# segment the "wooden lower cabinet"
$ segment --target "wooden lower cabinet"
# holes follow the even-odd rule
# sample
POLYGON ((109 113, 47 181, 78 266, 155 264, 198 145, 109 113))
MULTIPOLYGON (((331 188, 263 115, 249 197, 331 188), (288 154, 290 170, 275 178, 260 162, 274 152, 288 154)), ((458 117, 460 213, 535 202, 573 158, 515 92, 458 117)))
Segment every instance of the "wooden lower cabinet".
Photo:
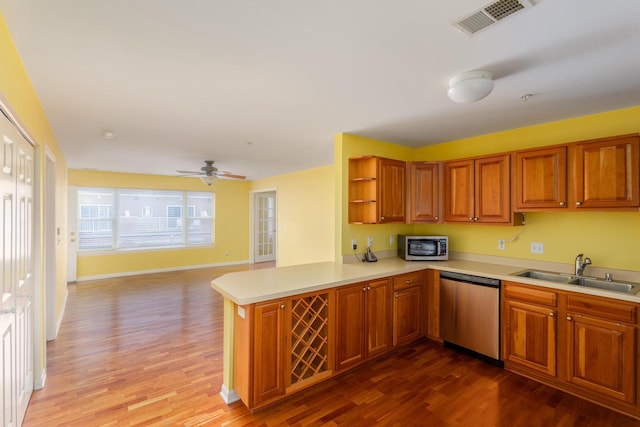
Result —
POLYGON ((636 403, 636 326, 631 323, 625 325, 624 321, 635 323, 636 306, 631 304, 613 303, 582 297, 576 298, 580 307, 574 307, 574 300, 569 296, 566 318, 567 332, 567 380, 573 384, 609 397, 629 403, 636 403), (581 312, 581 306, 586 308, 585 312, 581 312), (594 308, 599 309, 599 313, 594 313, 594 308))
POLYGON ((561 291, 556 292, 545 288, 504 281, 503 286, 502 327, 503 348, 502 352, 506 369, 532 378, 616 410, 640 417, 640 407, 637 401, 637 389, 640 385, 637 378, 638 361, 637 344, 637 304, 600 297, 561 291))
POLYGON ((248 408, 253 409, 275 401, 290 393, 315 383, 331 376, 333 372, 334 289, 313 293, 305 294, 284 299, 244 306, 236 306, 234 321, 234 385, 235 391, 248 408))
POLYGON ((556 356, 557 352, 556 345, 556 323, 557 309, 541 307, 521 302, 506 300, 503 307, 504 322, 507 326, 503 341, 503 361, 521 365, 526 368, 535 370, 550 376, 556 377, 556 356))
POLYGON ((507 365, 514 365, 533 370, 552 377, 556 377, 557 343, 557 294, 552 291, 529 288, 505 281, 503 285, 503 296, 504 294, 502 317, 503 321, 502 348, 503 359, 507 365))
POLYGON ((284 360, 285 332, 284 325, 285 301, 277 301, 269 303, 255 305, 254 373, 253 401, 257 404, 284 395, 285 391, 284 382, 284 360))
POLYGON ((393 282, 393 314, 392 321, 393 329, 392 336, 393 346, 408 344, 418 339, 423 335, 424 327, 422 327, 426 306, 424 310, 425 302, 423 298, 424 272, 415 272, 394 277, 393 282))
POLYGON ((390 304, 391 282, 388 278, 379 281, 363 283, 337 288, 336 296, 336 370, 340 370, 357 364, 371 357, 385 352, 389 349, 391 341, 391 320, 390 304))

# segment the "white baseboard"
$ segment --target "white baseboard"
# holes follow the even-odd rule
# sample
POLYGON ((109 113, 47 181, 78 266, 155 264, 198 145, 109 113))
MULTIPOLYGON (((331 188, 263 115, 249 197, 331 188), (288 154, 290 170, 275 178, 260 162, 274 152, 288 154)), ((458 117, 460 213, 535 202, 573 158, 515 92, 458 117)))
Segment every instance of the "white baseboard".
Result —
POLYGON ((63 297, 62 306, 57 318, 56 319, 55 330, 54 337, 50 338, 47 338, 47 341, 54 340, 58 335, 64 315, 66 309, 66 305, 68 298, 69 293, 68 292, 67 288, 65 288, 64 296, 63 297))
POLYGON ((77 282, 122 277, 146 274, 167 272, 188 270, 205 268, 216 267, 220 267, 236 265, 249 264, 248 260, 239 261, 207 264, 164 268, 158 269, 142 270, 127 272, 122 272, 109 274, 77 277, 77 282))
POLYGON ((225 384, 222 384, 221 390, 220 393, 219 393, 225 403, 228 405, 237 401, 241 399, 239 397, 236 393, 235 390, 228 390, 225 384))
POLYGON ((43 389, 46 381, 47 372, 46 374, 46 368, 42 371, 40 376, 35 378, 34 381, 34 389, 37 390, 43 389))

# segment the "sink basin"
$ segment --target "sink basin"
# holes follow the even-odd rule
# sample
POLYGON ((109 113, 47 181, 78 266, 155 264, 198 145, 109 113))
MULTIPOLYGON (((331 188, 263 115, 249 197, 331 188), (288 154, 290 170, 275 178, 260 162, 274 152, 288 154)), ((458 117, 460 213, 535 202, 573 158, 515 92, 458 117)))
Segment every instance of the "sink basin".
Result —
POLYGON ((632 294, 637 294, 640 290, 640 284, 634 284, 621 282, 609 281, 594 278, 582 277, 578 277, 573 279, 568 283, 575 285, 607 290, 632 294))
POLYGON ((559 273, 550 272, 535 270, 526 270, 513 274, 520 277, 524 277, 553 282, 560 283, 569 284, 574 277, 573 276, 559 273))
POLYGON ((570 285, 574 285, 605 290, 630 294, 637 294, 640 290, 640 284, 605 280, 591 277, 578 277, 566 274, 536 270, 526 270, 512 274, 515 276, 522 277, 570 285))

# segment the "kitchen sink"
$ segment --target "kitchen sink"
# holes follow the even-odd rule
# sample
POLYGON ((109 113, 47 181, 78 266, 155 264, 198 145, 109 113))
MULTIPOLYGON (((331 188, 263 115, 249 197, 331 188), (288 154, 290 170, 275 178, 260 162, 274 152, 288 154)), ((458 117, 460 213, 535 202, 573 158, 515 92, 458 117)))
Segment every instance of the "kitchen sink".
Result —
POLYGON ((535 270, 527 270, 513 274, 520 277, 524 277, 553 282, 560 283, 569 284, 574 277, 573 276, 559 273, 550 272, 535 270))
POLYGON ((571 280, 570 284, 587 287, 626 293, 635 294, 640 291, 640 284, 624 283, 626 282, 609 281, 601 279, 585 277, 577 277, 571 280))
POLYGON ((640 284, 607 280, 590 277, 578 277, 571 275, 560 273, 535 270, 525 270, 513 274, 514 276, 523 277, 563 284, 581 286, 630 294, 637 294, 640 290, 640 284))

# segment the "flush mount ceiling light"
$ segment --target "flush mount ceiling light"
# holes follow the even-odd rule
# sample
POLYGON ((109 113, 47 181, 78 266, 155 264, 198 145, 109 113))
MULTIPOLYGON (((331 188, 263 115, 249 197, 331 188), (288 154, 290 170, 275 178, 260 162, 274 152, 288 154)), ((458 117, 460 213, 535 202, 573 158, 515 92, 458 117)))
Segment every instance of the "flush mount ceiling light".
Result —
POLYGON ((450 80, 449 84, 448 95, 451 100, 458 103, 466 103, 479 101, 491 93, 494 87, 494 83, 491 72, 485 71, 469 71, 456 76, 450 80))

